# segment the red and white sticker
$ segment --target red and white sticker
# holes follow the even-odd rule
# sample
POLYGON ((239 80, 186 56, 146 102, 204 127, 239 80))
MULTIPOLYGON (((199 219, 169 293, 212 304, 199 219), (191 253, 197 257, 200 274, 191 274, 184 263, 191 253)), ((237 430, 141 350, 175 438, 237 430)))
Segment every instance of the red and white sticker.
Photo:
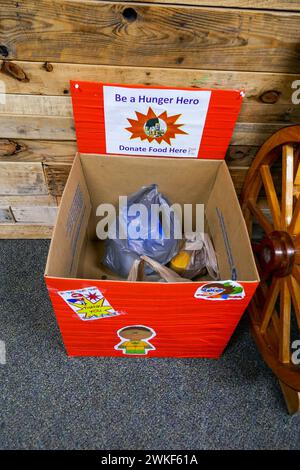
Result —
POLYGON ((213 301, 232 300, 240 300, 244 298, 245 294, 243 286, 237 282, 230 280, 224 281, 209 282, 199 287, 195 293, 195 298, 213 301))
POLYGON ((183 157, 192 157, 197 158, 210 101, 211 91, 207 90, 198 90, 143 88, 103 85, 106 149, 107 153, 114 154, 183 157))
POLYGON ((58 292, 58 293, 68 305, 78 316, 83 321, 95 320, 112 317, 119 315, 97 287, 88 287, 83 289, 63 291, 58 292))

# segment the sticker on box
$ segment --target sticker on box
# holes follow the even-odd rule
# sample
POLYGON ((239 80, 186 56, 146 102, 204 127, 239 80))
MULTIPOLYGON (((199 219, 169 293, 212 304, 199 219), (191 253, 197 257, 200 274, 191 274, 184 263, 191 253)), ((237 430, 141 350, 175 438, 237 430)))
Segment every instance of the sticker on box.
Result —
POLYGON ((69 306, 78 316, 82 320, 86 321, 107 318, 119 315, 120 313, 115 311, 111 305, 98 288, 94 287, 88 287, 83 289, 63 291, 57 292, 69 306))
POLYGON ((225 280, 227 281, 214 282, 210 282, 205 284, 198 288, 195 294, 195 298, 200 299, 216 301, 223 300, 240 300, 244 298, 245 294, 243 286, 236 282, 231 280, 225 280))
POLYGON ((155 350, 155 347, 149 342, 155 335, 156 337, 156 332, 152 328, 142 325, 129 325, 117 331, 117 334, 121 340, 114 348, 117 350, 121 350, 126 355, 147 355, 149 350, 155 350))

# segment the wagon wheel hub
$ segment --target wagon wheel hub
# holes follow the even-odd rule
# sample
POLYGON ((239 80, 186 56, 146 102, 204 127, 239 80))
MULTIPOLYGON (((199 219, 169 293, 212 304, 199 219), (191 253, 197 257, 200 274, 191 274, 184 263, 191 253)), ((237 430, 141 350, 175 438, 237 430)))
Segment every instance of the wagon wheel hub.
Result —
POLYGON ((296 247, 293 239, 287 231, 273 231, 262 240, 259 244, 253 245, 254 251, 256 252, 260 268, 266 276, 273 275, 277 277, 284 277, 291 274, 295 261, 296 253, 296 247))

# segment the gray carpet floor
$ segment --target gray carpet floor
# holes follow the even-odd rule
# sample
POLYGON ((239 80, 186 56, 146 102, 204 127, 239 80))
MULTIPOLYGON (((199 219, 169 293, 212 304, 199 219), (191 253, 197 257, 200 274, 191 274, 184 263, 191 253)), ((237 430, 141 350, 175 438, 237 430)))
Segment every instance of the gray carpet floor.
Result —
POLYGON ((242 320, 222 358, 218 361, 198 359, 171 359, 67 358, 43 280, 43 274, 49 242, 40 240, 24 241, 5 240, 0 242, 0 339, 6 343, 6 364, 0 364, 1 401, 0 406, 0 449, 168 449, 172 450, 203 449, 300 449, 300 416, 289 417, 276 379, 264 364, 249 334, 246 321, 242 320))

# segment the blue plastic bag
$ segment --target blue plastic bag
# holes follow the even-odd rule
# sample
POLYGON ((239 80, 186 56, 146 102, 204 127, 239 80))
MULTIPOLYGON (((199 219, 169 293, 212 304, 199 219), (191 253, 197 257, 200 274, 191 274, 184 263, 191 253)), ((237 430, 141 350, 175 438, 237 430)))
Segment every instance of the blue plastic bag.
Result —
MULTIPOLYGON (((119 214, 119 219, 116 220, 115 234, 118 236, 114 239, 109 237, 106 241, 105 253, 102 262, 104 266, 117 273, 123 278, 127 277, 134 261, 142 255, 148 256, 161 264, 166 264, 178 253, 180 240, 175 238, 174 227, 178 221, 175 213, 171 212, 169 228, 169 233, 165 230, 164 221, 160 218, 155 224, 151 223, 151 206, 155 204, 168 210, 170 205, 166 198, 158 191, 156 184, 151 184, 128 196, 127 203, 127 207, 122 207, 119 214), (142 223, 142 216, 140 212, 131 211, 133 204, 142 204, 147 210, 144 214, 147 218, 147 223, 142 223), (128 235, 126 239, 119 238, 120 231, 120 222, 128 235), (133 232, 138 234, 138 238, 129 236, 133 232)), ((146 274, 153 272, 149 266, 146 270, 146 274)))

